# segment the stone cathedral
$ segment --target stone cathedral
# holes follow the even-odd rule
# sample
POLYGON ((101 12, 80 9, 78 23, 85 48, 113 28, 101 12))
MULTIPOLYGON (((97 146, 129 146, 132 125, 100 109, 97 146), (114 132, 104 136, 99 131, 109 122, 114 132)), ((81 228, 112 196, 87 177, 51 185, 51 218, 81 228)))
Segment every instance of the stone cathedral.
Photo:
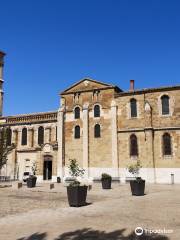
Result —
POLYGON ((140 174, 147 182, 160 183, 170 183, 173 175, 174 183, 180 183, 180 85, 174 86, 155 88, 149 88, 136 90, 134 87, 134 80, 130 80, 130 87, 129 91, 124 91, 116 86, 87 78, 83 79, 71 86, 60 94, 61 102, 58 110, 53 112, 47 112, 17 115, 15 116, 3 116, 3 79, 4 53, 0 51, 0 127, 7 127, 8 145, 14 144, 15 148, 9 153, 7 163, 1 171, 1 175, 4 175, 12 179, 17 179, 22 180, 24 172, 31 172, 32 163, 36 163, 37 167, 37 177, 39 182, 46 181, 56 181, 57 177, 63 178, 68 175, 68 169, 69 159, 76 159, 82 168, 84 168, 86 177, 91 177, 95 179, 99 179, 102 173, 110 173, 114 179, 124 182, 131 176, 127 169, 127 165, 135 162, 139 160, 142 166, 140 174))

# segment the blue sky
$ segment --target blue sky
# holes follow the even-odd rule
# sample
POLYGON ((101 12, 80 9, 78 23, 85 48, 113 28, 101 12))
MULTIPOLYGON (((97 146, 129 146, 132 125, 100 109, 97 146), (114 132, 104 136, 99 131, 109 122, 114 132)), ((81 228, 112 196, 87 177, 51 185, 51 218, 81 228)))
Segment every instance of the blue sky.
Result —
POLYGON ((173 85, 180 84, 180 1, 152 0, 147 1, 141 0, 40 0, 5 0, 0 0, 1 11, 0 32, 0 49, 7 53, 5 61, 5 80, 4 89, 5 93, 4 104, 4 115, 56 110, 59 104, 59 98, 58 93, 80 79, 87 76, 105 82, 114 84, 125 90, 129 89, 129 79, 136 79, 135 88, 142 88, 173 85))

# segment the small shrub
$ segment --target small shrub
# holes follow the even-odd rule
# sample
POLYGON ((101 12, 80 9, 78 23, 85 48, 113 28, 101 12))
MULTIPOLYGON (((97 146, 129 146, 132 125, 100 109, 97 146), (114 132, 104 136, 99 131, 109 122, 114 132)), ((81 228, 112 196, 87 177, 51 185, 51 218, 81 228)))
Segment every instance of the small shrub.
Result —
POLYGON ((110 175, 106 173, 102 173, 101 178, 102 179, 112 179, 111 175, 110 175))

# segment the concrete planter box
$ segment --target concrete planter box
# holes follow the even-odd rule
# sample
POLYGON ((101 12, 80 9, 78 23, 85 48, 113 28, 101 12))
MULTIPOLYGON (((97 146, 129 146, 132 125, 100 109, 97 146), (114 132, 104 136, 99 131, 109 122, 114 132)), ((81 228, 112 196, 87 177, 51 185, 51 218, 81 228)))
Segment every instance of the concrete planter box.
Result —
POLYGON ((87 189, 89 187, 85 186, 69 186, 67 187, 67 191, 69 206, 74 207, 78 207, 86 205, 87 189))
POLYGON ((36 182, 37 178, 36 176, 29 176, 31 177, 27 178, 27 186, 28 188, 32 188, 36 186, 36 182))
POLYGON ((142 196, 144 195, 145 185, 145 180, 141 180, 143 179, 139 180, 132 180, 131 179, 130 184, 132 195, 138 196, 142 196))
POLYGON ((111 189, 111 182, 112 182, 111 178, 102 178, 101 180, 102 184, 102 188, 105 189, 111 189))

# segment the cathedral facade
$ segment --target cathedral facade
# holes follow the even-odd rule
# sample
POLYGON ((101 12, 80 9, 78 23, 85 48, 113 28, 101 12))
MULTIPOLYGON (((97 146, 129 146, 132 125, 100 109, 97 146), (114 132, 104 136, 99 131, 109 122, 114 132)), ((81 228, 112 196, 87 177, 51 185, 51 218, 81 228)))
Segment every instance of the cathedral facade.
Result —
POLYGON ((84 168, 86 177, 91 177, 95 179, 99 179, 102 173, 109 173, 115 179, 125 182, 128 178, 132 177, 127 168, 128 165, 140 161, 142 167, 139 174, 148 182, 155 183, 171 183, 172 179, 176 183, 180 183, 180 85, 175 86, 137 90, 134 87, 134 80, 130 80, 130 87, 129 91, 124 91, 116 86, 87 78, 83 79, 71 86, 60 94, 60 105, 58 111, 19 115, 13 116, 3 116, 2 112, 3 106, 3 77, 4 53, 0 51, 0 127, 8 127, 8 145, 14 144, 15 148, 8 154, 8 160, 1 173, 13 179, 22 179, 25 172, 31 172, 32 165, 36 162, 38 181, 56 181, 58 177, 62 178, 68 175, 68 169, 69 159, 76 159, 82 168, 84 168))

